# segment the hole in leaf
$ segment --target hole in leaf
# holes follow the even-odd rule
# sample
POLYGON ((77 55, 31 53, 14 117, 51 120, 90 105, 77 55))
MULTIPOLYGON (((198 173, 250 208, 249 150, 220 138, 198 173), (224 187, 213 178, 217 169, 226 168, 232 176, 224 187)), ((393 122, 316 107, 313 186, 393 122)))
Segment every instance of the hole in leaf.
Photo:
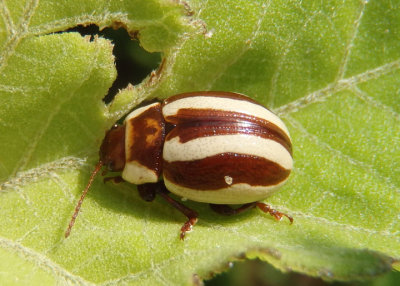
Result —
POLYGON ((247 285, 251 286, 258 285, 277 285, 320 286, 366 286, 371 284, 354 283, 331 281, 325 281, 318 277, 311 277, 303 274, 292 272, 284 273, 265 262, 255 259, 257 260, 250 260, 235 262, 229 271, 216 275, 212 279, 203 282, 205 286, 237 285, 247 285))
POLYGON ((119 89, 125 88, 130 82, 133 86, 139 83, 161 64, 161 53, 149 53, 139 46, 139 40, 132 39, 127 30, 124 28, 115 29, 111 28, 106 28, 99 32, 99 27, 95 25, 90 25, 88 26, 79 26, 66 30, 66 32, 78 32, 83 36, 91 35, 91 41, 95 35, 111 40, 114 45, 113 52, 114 53, 117 72, 117 77, 107 94, 103 99, 104 103, 109 103, 116 95, 119 89))

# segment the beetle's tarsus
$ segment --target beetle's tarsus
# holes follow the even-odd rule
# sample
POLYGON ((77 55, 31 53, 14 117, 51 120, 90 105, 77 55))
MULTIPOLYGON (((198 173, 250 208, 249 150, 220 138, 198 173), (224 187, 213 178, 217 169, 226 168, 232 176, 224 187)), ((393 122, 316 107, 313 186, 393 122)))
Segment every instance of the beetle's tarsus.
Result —
POLYGON ((152 191, 158 194, 171 205, 185 215, 188 219, 181 228, 180 240, 184 240, 186 232, 191 231, 193 227, 197 222, 198 218, 198 213, 195 211, 187 207, 181 203, 169 196, 169 192, 166 188, 162 181, 157 183, 151 183, 138 186, 138 188, 141 193, 142 198, 147 199, 142 196, 152 195, 152 191))
POLYGON ((191 231, 193 227, 197 222, 197 217, 192 217, 194 218, 189 218, 188 221, 185 222, 181 229, 180 239, 183 241, 185 237, 186 233, 187 232, 191 231))
POLYGON ((293 218, 290 216, 284 213, 283 213, 271 208, 271 206, 267 204, 259 202, 257 202, 256 205, 259 209, 266 213, 268 213, 272 216, 278 221, 280 221, 281 220, 283 216, 287 217, 291 225, 293 222, 293 218))

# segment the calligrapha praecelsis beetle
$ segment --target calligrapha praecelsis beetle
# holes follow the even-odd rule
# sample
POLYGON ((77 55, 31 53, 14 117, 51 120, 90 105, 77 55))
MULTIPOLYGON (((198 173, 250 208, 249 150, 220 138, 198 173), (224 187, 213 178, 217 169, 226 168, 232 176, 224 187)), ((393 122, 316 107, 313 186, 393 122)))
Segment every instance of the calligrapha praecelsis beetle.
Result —
POLYGON ((293 223, 292 217, 273 209, 268 205, 259 201, 269 196, 281 187, 288 178, 293 165, 291 140, 286 126, 274 113, 252 99, 238 93, 209 91, 186 93, 173 96, 163 101, 150 104, 132 111, 125 119, 123 125, 114 125, 106 134, 100 148, 100 159, 77 205, 65 235, 68 238, 84 198, 96 174, 105 166, 108 170, 121 173, 119 177, 104 178, 116 182, 125 181, 138 185, 139 194, 145 201, 152 201, 157 194, 188 217, 181 229, 180 239, 184 239, 185 235, 197 221, 198 213, 170 196, 170 192, 183 198, 199 202, 209 203, 212 210, 225 215, 232 215, 256 207, 280 220, 284 215, 293 223), (230 207, 233 203, 242 205, 237 208, 230 207))

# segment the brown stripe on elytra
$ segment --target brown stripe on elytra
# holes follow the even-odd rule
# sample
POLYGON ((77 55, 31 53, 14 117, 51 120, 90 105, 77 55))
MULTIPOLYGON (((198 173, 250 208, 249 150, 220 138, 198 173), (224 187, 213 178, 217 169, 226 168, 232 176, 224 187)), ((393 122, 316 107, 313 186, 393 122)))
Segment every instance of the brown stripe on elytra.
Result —
POLYGON ((136 161, 150 169, 155 171, 158 176, 161 174, 162 166, 162 151, 165 135, 165 123, 161 111, 161 105, 159 104, 146 110, 137 116, 130 119, 126 122, 126 128, 129 128, 129 138, 127 138, 127 162, 136 161))
POLYGON ((185 135, 186 131, 182 132, 176 131, 171 136, 179 135, 182 142, 186 142, 197 137, 194 132, 197 131, 199 137, 214 135, 221 135, 217 132, 226 132, 222 134, 238 134, 234 131, 240 127, 240 130, 248 130, 248 132, 254 132, 253 135, 275 140, 280 143, 292 154, 292 146, 291 141, 286 132, 273 123, 264 119, 243 113, 208 109, 180 109, 172 121, 170 117, 165 118, 167 122, 177 125, 173 130, 177 128, 182 129, 192 126, 196 127, 192 133, 185 135), (214 129, 214 134, 208 133, 214 129))
POLYGON ((229 187, 224 177, 229 176, 232 180, 232 185, 241 183, 245 183, 254 186, 271 186, 279 184, 289 176, 290 171, 283 168, 278 164, 260 157, 241 154, 228 153, 224 153, 198 160, 188 161, 163 162, 163 174, 166 179, 177 185, 198 190, 217 190, 223 188, 229 187))
POLYGON ((286 132, 279 127, 273 123, 265 119, 244 113, 232 111, 228 111, 213 109, 199 109, 183 108, 178 110, 177 114, 173 116, 169 116, 165 117, 165 120, 170 123, 176 125, 185 123, 193 121, 204 121, 208 122, 215 121, 242 122, 248 122, 256 124, 264 127, 275 132, 286 141, 291 142, 286 132))
POLYGON ((197 121, 193 122, 188 122, 184 124, 180 124, 176 126, 167 134, 166 141, 173 139, 175 137, 179 137, 179 142, 184 143, 197 138, 221 135, 241 135, 239 134, 256 136, 267 139, 273 140, 281 144, 292 156, 292 148, 291 141, 284 137, 281 132, 279 132, 275 129, 247 122, 238 122, 216 121, 197 121))
POLYGON ((184 98, 191 97, 204 96, 208 97, 227 98, 231 99, 247 101, 258 105, 262 106, 261 104, 254 100, 242 94, 230 92, 218 91, 203 91, 199 92, 191 92, 179 94, 172 96, 168 98, 163 101, 163 106, 165 105, 184 98))

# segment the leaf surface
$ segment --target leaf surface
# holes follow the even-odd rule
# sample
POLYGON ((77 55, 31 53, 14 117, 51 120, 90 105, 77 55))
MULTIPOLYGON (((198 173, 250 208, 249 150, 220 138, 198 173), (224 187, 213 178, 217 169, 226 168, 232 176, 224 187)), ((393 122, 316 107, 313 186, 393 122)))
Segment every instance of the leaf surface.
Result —
POLYGON ((205 278, 226 268, 231 260, 259 257, 283 270, 293 270, 328 279, 348 280, 372 277, 390 270, 392 262, 400 259, 400 93, 400 4, 388 0, 315 2, 311 1, 190 1, 186 3, 163 1, 8 1, 0 2, 0 262, 0 281, 9 284, 21 284, 28 280, 32 284, 86 284, 169 285, 192 284, 198 277, 205 278), (63 235, 78 197, 86 184, 97 158, 98 149, 105 131, 118 118, 146 98, 164 98, 177 93, 197 90, 220 90, 240 92, 251 96, 277 112, 288 125, 294 145, 295 170, 282 191, 266 200, 275 208, 294 216, 293 226, 284 221, 278 222, 256 210, 229 218, 216 215, 203 203, 185 202, 200 213, 200 220, 184 242, 178 241, 179 230, 185 218, 159 198, 151 204, 140 200, 134 186, 127 184, 103 184, 100 177, 95 181, 69 238, 64 240, 63 235), (116 77, 111 42, 101 38, 91 40, 76 33, 56 33, 77 25, 91 23, 101 26, 125 26, 131 32, 138 31, 141 44, 146 50, 162 52, 164 56, 163 68, 139 85, 122 90, 111 107, 106 107, 101 100, 116 77))

